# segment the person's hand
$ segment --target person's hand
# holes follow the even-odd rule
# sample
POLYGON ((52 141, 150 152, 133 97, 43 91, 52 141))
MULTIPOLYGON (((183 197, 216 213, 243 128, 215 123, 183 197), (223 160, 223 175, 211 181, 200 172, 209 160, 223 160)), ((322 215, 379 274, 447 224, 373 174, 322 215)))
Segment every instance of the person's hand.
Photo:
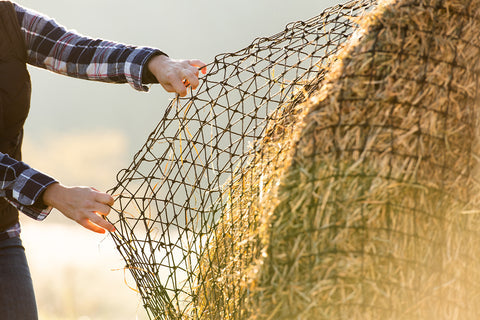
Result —
POLYGON ((153 74, 166 91, 171 92, 175 92, 184 97, 187 93, 187 89, 189 86, 194 89, 198 88, 199 82, 198 77, 200 69, 204 75, 206 72, 205 64, 199 60, 177 60, 171 59, 167 56, 163 55, 159 55, 152 58, 149 62, 147 66, 152 74, 153 74))
POLYGON ((57 209, 67 217, 75 221, 84 227, 92 231, 99 233, 105 233, 105 229, 111 232, 115 231, 114 226, 102 217, 107 215, 110 211, 110 206, 114 204, 114 199, 108 194, 100 192, 92 188, 84 187, 66 187, 58 183, 56 183, 47 187, 43 195, 43 202, 47 205, 57 209))

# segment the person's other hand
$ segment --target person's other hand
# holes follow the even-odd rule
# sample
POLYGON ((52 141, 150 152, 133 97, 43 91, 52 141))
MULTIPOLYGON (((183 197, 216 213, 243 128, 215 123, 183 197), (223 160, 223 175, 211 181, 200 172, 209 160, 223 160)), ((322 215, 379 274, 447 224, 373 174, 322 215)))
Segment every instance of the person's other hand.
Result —
POLYGON ((92 231, 99 233, 105 233, 105 229, 111 232, 115 231, 115 227, 101 216, 107 216, 110 211, 110 207, 114 202, 113 197, 108 194, 100 192, 92 188, 84 187, 66 187, 58 183, 56 183, 47 187, 43 195, 43 202, 47 205, 57 209, 67 217, 75 221, 84 227, 92 231))
POLYGON ((166 91, 171 92, 175 92, 184 97, 187 93, 187 89, 189 86, 193 89, 197 88, 199 84, 198 76, 200 69, 204 75, 206 72, 205 64, 199 60, 177 60, 171 59, 167 56, 163 55, 159 55, 152 58, 149 62, 147 66, 152 74, 153 74, 166 91))

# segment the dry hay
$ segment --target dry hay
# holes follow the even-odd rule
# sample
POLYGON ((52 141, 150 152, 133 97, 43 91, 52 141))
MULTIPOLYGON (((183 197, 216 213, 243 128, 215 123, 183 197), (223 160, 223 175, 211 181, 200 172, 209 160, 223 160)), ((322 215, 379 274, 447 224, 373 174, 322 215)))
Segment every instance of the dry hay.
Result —
POLYGON ((341 52, 318 91, 307 103, 298 105, 271 124, 269 130, 275 134, 264 140, 254 161, 245 169, 229 195, 228 205, 200 265, 199 274, 205 285, 200 287, 195 304, 205 319, 476 319, 480 313, 480 302, 478 186, 476 175, 478 148, 476 140, 478 124, 478 73, 480 54, 480 0, 464 1, 400 0, 382 3, 360 23, 361 27, 341 52))

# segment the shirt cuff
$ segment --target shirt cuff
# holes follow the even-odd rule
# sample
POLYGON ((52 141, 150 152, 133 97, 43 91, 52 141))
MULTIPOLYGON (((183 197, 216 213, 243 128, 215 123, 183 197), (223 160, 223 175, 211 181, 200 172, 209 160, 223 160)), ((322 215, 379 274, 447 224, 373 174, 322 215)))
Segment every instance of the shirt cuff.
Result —
POLYGON ((43 201, 43 194, 47 187, 58 181, 42 173, 31 168, 28 168, 19 175, 16 180, 12 190, 7 192, 5 198, 20 211, 32 218, 40 221, 45 219, 53 208, 47 206, 43 201))
POLYGON ((147 63, 153 56, 158 55, 167 55, 161 51, 157 49, 146 47, 138 47, 130 53, 125 64, 125 72, 126 78, 129 84, 135 89, 139 91, 147 92, 150 88, 145 84, 152 83, 156 83, 156 78, 152 81, 151 77, 155 78, 153 74, 149 75, 149 71, 147 67, 147 63), (144 76, 146 77, 144 80, 144 76))
POLYGON ((43 209, 39 207, 33 206, 26 206, 21 204, 15 200, 13 199, 6 198, 6 200, 18 210, 20 211, 29 217, 38 221, 42 221, 49 215, 53 208, 45 206, 43 209))

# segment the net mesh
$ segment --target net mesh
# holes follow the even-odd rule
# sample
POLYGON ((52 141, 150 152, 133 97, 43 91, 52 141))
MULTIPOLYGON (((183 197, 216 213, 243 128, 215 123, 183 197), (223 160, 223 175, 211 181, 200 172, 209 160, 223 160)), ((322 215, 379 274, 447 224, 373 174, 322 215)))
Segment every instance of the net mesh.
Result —
POLYGON ((479 265, 475 255, 463 251, 469 240, 479 241, 466 226, 478 224, 478 219, 466 214, 458 221, 445 213, 448 208, 467 207, 473 188, 460 192, 459 184, 471 187, 476 114, 471 108, 476 98, 476 82, 456 85, 479 71, 466 72, 468 59, 455 50, 452 58, 438 56, 442 49, 462 45, 473 53, 479 47, 460 36, 479 17, 465 9, 472 3, 460 5, 454 1, 399 1, 396 9, 385 9, 368 19, 364 51, 356 52, 358 38, 351 36, 359 27, 359 18, 378 8, 375 0, 359 0, 332 7, 311 19, 290 24, 282 32, 267 38, 258 38, 244 50, 217 56, 192 96, 174 99, 167 107, 164 115, 128 168, 119 172, 114 189, 117 232, 112 235, 135 281, 151 319, 243 319, 247 318, 318 319, 403 319, 456 319, 457 307, 471 315, 477 311, 466 300, 478 284, 469 284, 459 271, 478 274, 464 264, 479 265), (418 311, 418 306, 430 303, 429 296, 435 296, 442 306, 454 306, 448 311, 428 314, 418 311), (461 284, 446 295, 439 294, 452 283, 461 284), (450 263, 451 255, 463 259, 462 265, 450 263), (448 21, 462 21, 445 32, 448 21), (403 12, 397 23, 391 12, 403 12), (449 19, 436 24, 439 13, 449 19), (325 83, 327 72, 338 75, 325 83), (438 165, 431 153, 438 154, 442 162, 438 165), (440 72, 448 80, 438 80, 440 72))
POLYGON ((114 237, 119 249, 135 279, 148 311, 155 318, 181 318, 190 312, 203 277, 198 274, 198 261, 222 213, 220 209, 228 199, 228 189, 238 177, 235 173, 249 163, 257 154, 255 142, 264 135, 267 122, 278 115, 278 107, 288 101, 292 106, 304 100, 322 79, 331 55, 335 53, 353 31, 352 19, 374 4, 372 0, 350 2, 327 10, 312 19, 293 23, 274 36, 256 39, 250 46, 237 52, 219 55, 207 66, 209 73, 203 77, 194 95, 186 98, 177 98, 169 104, 163 117, 129 167, 118 174, 118 184, 111 192, 117 196, 115 207, 121 219, 115 223, 118 230, 114 237))

